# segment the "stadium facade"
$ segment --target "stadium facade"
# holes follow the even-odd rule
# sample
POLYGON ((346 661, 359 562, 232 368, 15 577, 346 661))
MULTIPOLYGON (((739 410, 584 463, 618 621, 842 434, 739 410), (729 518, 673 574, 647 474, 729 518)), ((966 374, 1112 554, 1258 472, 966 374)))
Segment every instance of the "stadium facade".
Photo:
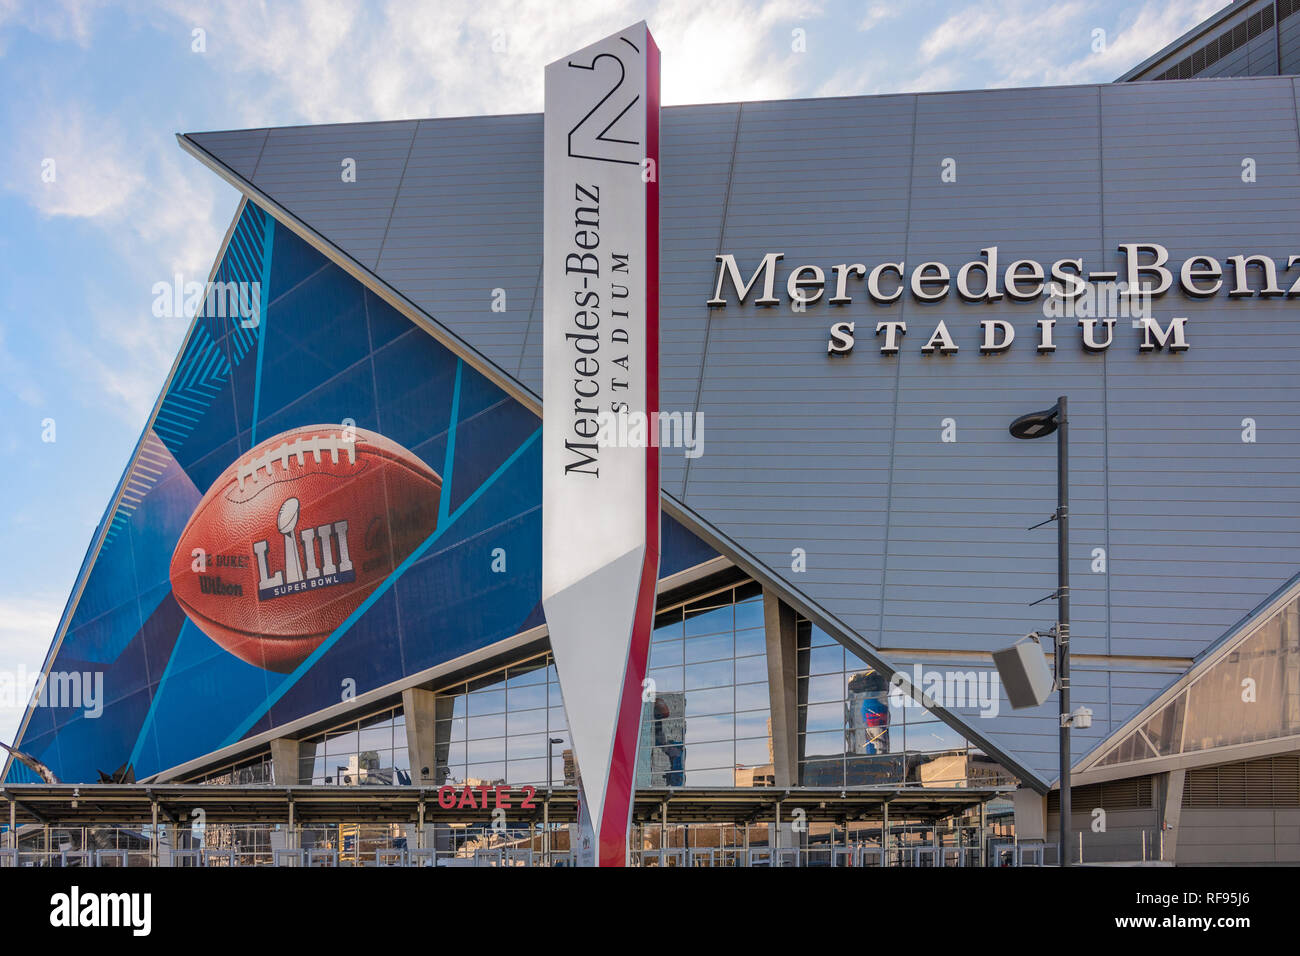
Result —
MULTIPOLYGON (((1056 569, 1052 527, 1029 530, 1055 508, 1055 461, 1048 443, 1016 442, 1006 428, 1020 414, 1070 397, 1073 699, 1094 717, 1073 735, 1073 827, 1083 861, 1300 863, 1300 386, 1294 316, 1300 292, 1300 2, 1236 2, 1113 84, 683 106, 662 111, 660 405, 680 430, 660 450, 663 512, 661 578, 638 760, 634 858, 663 864, 722 859, 986 864, 1052 860, 1058 727, 1054 703, 1012 711, 990 654, 1052 621, 1056 569)), ((258 784, 321 803, 314 823, 284 807, 227 811, 225 844, 256 861, 318 848, 340 855, 422 850, 454 860, 527 848, 563 859, 576 770, 541 606, 541 402, 542 116, 512 115, 184 134, 180 145, 243 194, 184 346, 88 552, 43 668, 49 679, 14 743, 59 782, 11 758, 2 778, 17 859, 60 854, 51 826, 107 825, 159 800, 90 817, 59 787, 108 779, 177 788, 171 822, 200 785, 258 784), (198 554, 178 546, 208 502, 256 496, 257 484, 356 441, 386 450, 376 516, 362 529, 283 510, 259 541, 198 554), (538 813, 493 829, 486 794, 535 788, 538 813), (267 629, 291 621, 304 594, 333 607, 330 623, 276 642, 267 629), (415 506, 397 499, 392 461, 437 478, 439 493, 415 506), (390 820, 379 790, 410 804, 390 820)), ((194 837, 167 841, 174 854, 206 846, 194 837)))

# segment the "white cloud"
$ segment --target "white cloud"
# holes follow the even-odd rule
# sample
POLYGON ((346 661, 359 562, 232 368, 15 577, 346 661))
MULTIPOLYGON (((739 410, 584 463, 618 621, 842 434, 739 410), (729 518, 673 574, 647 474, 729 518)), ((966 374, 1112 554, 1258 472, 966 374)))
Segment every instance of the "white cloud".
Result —
POLYGON ((886 20, 895 18, 901 14, 902 10, 896 3, 878 0, 869 4, 865 14, 858 26, 859 31, 868 32, 886 20))
POLYGON ((543 66, 574 48, 575 38, 597 38, 646 16, 653 34, 666 52, 664 102, 699 102, 787 95, 797 86, 802 59, 791 50, 789 30, 821 9, 816 0, 718 0, 705 6, 689 0, 665 0, 647 16, 632 0, 613 0, 567 7, 560 16, 551 0, 525 0, 507 5, 455 0, 431 8, 419 0, 390 0, 365 10, 333 0, 276 4, 234 3, 211 7, 197 0, 175 0, 167 9, 185 25, 202 25, 208 32, 208 55, 222 57, 222 68, 242 78, 231 91, 247 126, 295 122, 315 123, 537 111, 543 106, 543 66))
MULTIPOLYGON (((820 85, 817 95, 842 95, 1109 82, 1227 4, 1222 0, 1147 0, 1117 26, 1107 26, 1104 5, 1096 0, 1074 0, 1048 5, 1026 0, 983 0, 957 8, 922 37, 913 51, 902 50, 863 65, 845 66, 820 85), (1106 30, 1104 50, 1093 52, 1094 32, 1098 29, 1106 30)), ((869 16, 863 28, 873 25, 869 16)))
POLYGON ((18 124, 22 135, 11 146, 12 164, 4 187, 20 195, 43 216, 85 219, 113 234, 114 243, 121 243, 123 233, 133 233, 142 243, 133 259, 142 264, 153 260, 147 272, 167 277, 176 270, 206 274, 221 236, 221 228, 213 222, 220 189, 212 176, 181 154, 170 134, 128 126, 127 122, 91 118, 91 110, 75 100, 51 100, 29 112, 36 120, 18 124), (52 182, 42 175, 47 168, 52 170, 52 182))
POLYGON ((1093 31, 1105 28, 1096 4, 1080 0, 1044 6, 1024 0, 985 1, 953 13, 923 38, 919 50, 922 60, 947 62, 965 58, 979 62, 986 69, 984 86, 1052 85, 1107 81, 1161 48, 1226 4, 1221 0, 1201 0, 1191 3, 1168 0, 1146 0, 1129 24, 1107 35, 1104 51, 1093 51, 1093 31))
MULTIPOLYGON (((0 31, 13 27, 18 27, 51 40, 72 42, 83 48, 89 47, 92 31, 91 22, 96 11, 106 5, 104 0, 30 0, 24 3, 19 0, 0 0, 0 31)), ((4 48, 4 36, 0 34, 0 53, 4 48)))
POLYGON ((138 163, 128 159, 121 132, 110 123, 87 119, 77 107, 61 109, 49 102, 44 110, 34 112, 43 118, 42 122, 22 124, 22 138, 12 146, 14 162, 5 186, 23 196, 30 205, 47 217, 63 216, 90 219, 115 213, 127 205, 146 181, 138 163))
MULTIPOLYGON (((129 125, 133 120, 91 120, 87 108, 73 100, 31 111, 38 120, 23 124, 6 187, 20 195, 43 216, 79 220, 103 234, 105 250, 119 250, 122 282, 102 291, 93 285, 86 289, 85 317, 45 332, 55 340, 51 355, 67 373, 54 390, 89 405, 105 405, 135 429, 144 424, 185 330, 179 320, 156 319, 151 313, 152 285, 180 273, 186 280, 206 281, 236 200, 232 190, 180 151, 170 133, 129 125), (55 182, 41 181, 41 160, 48 155, 55 160, 55 182)), ((9 385, 27 404, 40 397, 40 389, 20 381, 9 385)))

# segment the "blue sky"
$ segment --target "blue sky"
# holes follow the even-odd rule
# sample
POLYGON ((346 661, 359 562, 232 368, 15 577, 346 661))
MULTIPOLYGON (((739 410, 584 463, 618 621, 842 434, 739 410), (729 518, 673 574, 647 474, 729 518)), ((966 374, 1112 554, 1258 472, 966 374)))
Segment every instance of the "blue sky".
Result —
MULTIPOLYGON (((93 532, 160 391, 189 321, 152 316, 153 285, 176 275, 204 282, 237 204, 237 194, 178 149, 177 131, 541 110, 543 64, 585 43, 644 17, 663 50, 665 104, 1109 81, 1224 5, 1226 0, 1013 0, 858 2, 799 0, 669 0, 663 3, 593 2, 561 8, 553 2, 340 2, 334 1, 101 3, 90 0, 0 1, 0 285, 0 465, 5 476, 0 535, 0 671, 38 670, 93 532)), ((0 739, 11 740, 23 710, 0 701, 0 739)))

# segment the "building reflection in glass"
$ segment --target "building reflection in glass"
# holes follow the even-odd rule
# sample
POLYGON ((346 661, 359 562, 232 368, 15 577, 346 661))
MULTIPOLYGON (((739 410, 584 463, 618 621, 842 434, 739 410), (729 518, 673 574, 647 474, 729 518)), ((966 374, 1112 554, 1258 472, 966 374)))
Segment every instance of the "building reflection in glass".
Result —
POLYGON ((648 675, 653 696, 644 702, 637 774, 637 787, 709 786, 716 787, 771 785, 773 778, 770 715, 761 587, 751 581, 659 612, 653 634, 648 675))
POLYGON ((799 781, 804 786, 847 787, 884 786, 960 787, 977 778, 1000 777, 1005 773, 983 753, 971 747, 967 739, 916 702, 891 699, 888 674, 877 670, 804 618, 797 621, 799 781))

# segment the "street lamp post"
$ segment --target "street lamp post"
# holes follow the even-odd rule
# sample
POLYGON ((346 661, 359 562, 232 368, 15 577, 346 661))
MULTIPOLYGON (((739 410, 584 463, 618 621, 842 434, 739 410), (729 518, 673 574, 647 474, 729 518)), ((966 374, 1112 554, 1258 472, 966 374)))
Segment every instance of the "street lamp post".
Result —
POLYGON ((553 745, 565 743, 564 738, 548 737, 547 747, 548 751, 547 764, 547 794, 543 807, 543 865, 549 867, 551 863, 551 840, 549 820, 549 803, 551 796, 553 772, 552 768, 553 762, 552 749, 553 745))
POLYGON ((1070 842, 1071 804, 1070 764, 1071 756, 1070 730, 1071 726, 1069 662, 1070 618, 1069 610, 1068 407, 1066 396, 1060 396, 1054 408, 1021 416, 1010 425, 1010 432, 1014 438, 1030 440, 1057 433, 1057 509, 1054 517, 1058 532, 1057 565, 1058 582, 1056 594, 1058 611, 1055 644, 1059 707, 1059 775, 1060 779, 1059 860, 1061 866, 1070 866, 1073 862, 1070 842))

